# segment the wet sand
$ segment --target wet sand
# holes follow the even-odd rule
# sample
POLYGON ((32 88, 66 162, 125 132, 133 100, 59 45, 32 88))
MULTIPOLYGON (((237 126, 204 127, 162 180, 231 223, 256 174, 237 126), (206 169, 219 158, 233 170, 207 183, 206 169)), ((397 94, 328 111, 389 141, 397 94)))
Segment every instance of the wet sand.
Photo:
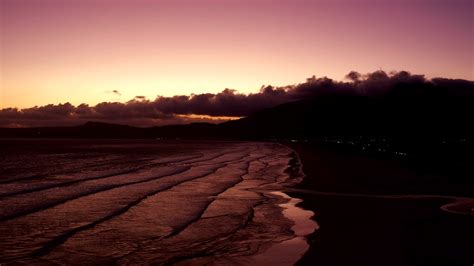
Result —
POLYGON ((309 219, 314 214, 295 206, 296 200, 280 191, 301 181, 301 176, 290 174, 288 163, 293 158, 291 149, 276 143, 231 142, 167 143, 144 141, 127 141, 31 140, 17 140, 5 145, 8 156, 1 159, 0 188, 0 263, 47 264, 225 264, 272 264, 271 260, 261 255, 278 248, 279 261, 287 265, 294 264, 309 247, 304 236, 316 230, 316 224, 309 219))
POLYGON ((271 192, 271 194, 290 200, 286 203, 278 205, 283 208, 283 215, 295 224, 290 228, 296 236, 286 241, 283 241, 271 247, 261 254, 254 257, 250 264, 255 265, 292 265, 300 259, 308 250, 310 247, 305 236, 309 235, 319 229, 319 225, 311 219, 314 215, 314 212, 295 206, 303 201, 301 199, 293 198, 284 193, 279 191, 271 192))
MULTIPOLYGON (((472 198, 461 195, 426 195, 433 187, 440 188, 439 183, 421 183, 421 187, 413 187, 418 174, 397 161, 365 157, 353 154, 346 154, 325 149, 315 145, 311 146, 303 145, 291 145, 298 153, 303 165, 303 170, 306 175, 303 182, 294 189, 286 192, 293 197, 305 199, 300 206, 315 211, 315 220, 320 226, 319 230, 310 236, 310 249, 297 265, 471 265, 474 260, 474 215, 472 215, 472 198)), ((465 193, 470 192, 469 187, 465 187, 465 193)), ((446 191, 453 191, 447 186, 446 191)))

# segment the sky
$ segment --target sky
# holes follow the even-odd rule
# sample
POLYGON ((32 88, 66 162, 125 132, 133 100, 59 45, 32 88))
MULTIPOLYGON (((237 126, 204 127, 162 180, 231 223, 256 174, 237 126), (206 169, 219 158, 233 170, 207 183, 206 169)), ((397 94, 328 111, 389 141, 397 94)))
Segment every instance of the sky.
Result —
POLYGON ((222 92, 226 87, 242 93, 257 93, 263 84, 280 86, 300 83, 312 75, 330 77, 336 80, 343 80, 345 75, 353 70, 365 73, 381 69, 386 71, 405 70, 431 77, 442 77, 474 80, 474 17, 473 0, 275 0, 162 0, 0 0, 0 108, 14 107, 21 108, 63 103, 94 105, 103 102, 126 102, 139 95, 153 101, 158 95, 167 96, 222 92))

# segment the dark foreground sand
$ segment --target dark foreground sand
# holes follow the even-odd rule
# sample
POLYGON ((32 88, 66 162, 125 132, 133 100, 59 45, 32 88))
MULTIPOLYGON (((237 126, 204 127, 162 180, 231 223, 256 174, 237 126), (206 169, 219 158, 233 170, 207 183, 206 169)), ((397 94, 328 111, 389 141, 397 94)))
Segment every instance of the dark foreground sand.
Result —
MULTIPOLYGON (((321 228, 310 236, 311 248, 297 264, 302 265, 472 265, 474 261, 474 216, 472 212, 472 200, 457 206, 445 205, 456 201, 452 197, 414 196, 407 195, 424 195, 434 187, 440 187, 441 183, 416 183, 417 173, 395 160, 371 158, 347 153, 335 152, 313 145, 292 145, 301 160, 306 177, 289 195, 304 199, 301 207, 313 210, 316 214, 314 218, 321 228), (402 196, 387 196, 396 194, 402 196)), ((468 196, 462 195, 466 200, 470 200, 468 196)), ((466 192, 469 193, 469 187, 465 187, 466 192)), ((446 191, 452 191, 447 186, 446 191)))

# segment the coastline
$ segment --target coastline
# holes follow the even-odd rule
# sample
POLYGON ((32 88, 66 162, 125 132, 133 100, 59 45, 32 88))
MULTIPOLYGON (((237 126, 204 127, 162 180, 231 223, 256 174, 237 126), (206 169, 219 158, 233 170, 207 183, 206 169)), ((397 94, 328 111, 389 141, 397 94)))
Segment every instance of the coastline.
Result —
MULTIPOLYGON (((463 214, 456 213, 457 197, 449 196, 424 195, 423 191, 413 195, 393 195, 397 187, 389 186, 385 189, 374 190, 371 183, 380 184, 379 178, 406 176, 412 174, 399 166, 398 162, 384 161, 368 158, 360 158, 353 154, 351 159, 345 155, 329 154, 323 150, 313 146, 309 147, 301 144, 287 145, 294 150, 305 176, 302 182, 284 192, 291 196, 303 199, 299 206, 315 213, 314 219, 321 228, 309 236, 310 249, 296 265, 355 265, 439 265, 470 265, 474 258, 471 253, 474 248, 471 239, 474 239, 474 215, 468 215, 470 207, 461 211, 463 214), (356 185, 354 189, 347 187, 344 182, 357 182, 359 177, 364 177, 363 182, 356 185), (332 168, 321 164, 332 164, 332 168), (362 161, 363 165, 353 165, 362 161)), ((471 206, 472 198, 459 197, 471 206)))

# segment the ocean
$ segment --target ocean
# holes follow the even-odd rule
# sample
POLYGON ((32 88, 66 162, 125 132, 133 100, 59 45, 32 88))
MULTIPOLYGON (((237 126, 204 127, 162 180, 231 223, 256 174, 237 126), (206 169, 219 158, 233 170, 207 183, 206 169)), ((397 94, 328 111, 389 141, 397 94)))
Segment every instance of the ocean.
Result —
POLYGON ((277 143, 249 142, 215 142, 168 140, 62 140, 12 139, 0 141, 0 263, 107 264, 270 264, 276 261, 284 265, 293 265, 308 249, 305 236, 317 229, 317 224, 310 219, 313 213, 294 206, 299 201, 283 193, 284 189, 301 181, 302 172, 289 164, 295 157, 292 149, 277 143))

